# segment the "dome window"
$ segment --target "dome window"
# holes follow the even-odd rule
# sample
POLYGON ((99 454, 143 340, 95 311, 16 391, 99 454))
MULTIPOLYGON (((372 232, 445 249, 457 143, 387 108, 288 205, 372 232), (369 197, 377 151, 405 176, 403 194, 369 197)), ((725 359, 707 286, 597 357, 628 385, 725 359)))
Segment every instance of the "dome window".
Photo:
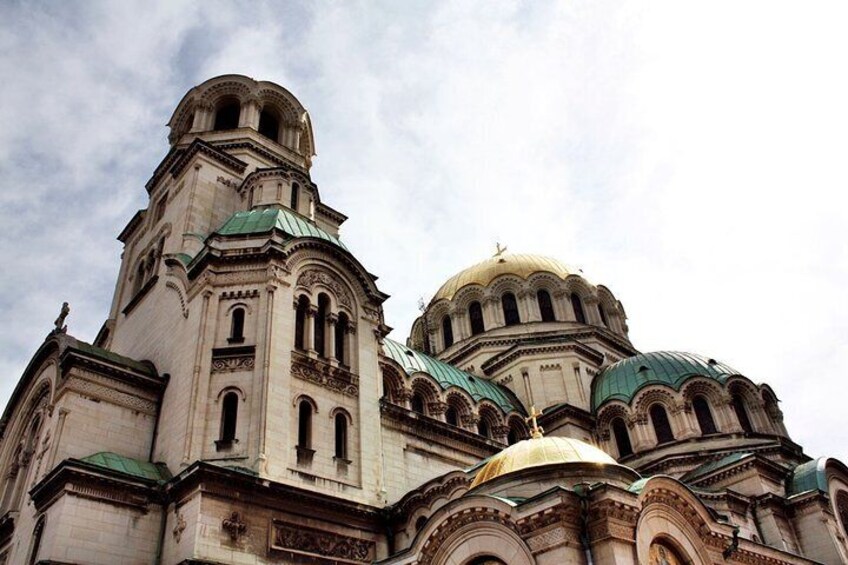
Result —
POLYGON ((675 439, 665 408, 659 404, 655 404, 649 409, 650 416, 656 436, 658 445, 671 442, 675 439))
POLYGON ((537 298, 542 322, 553 322, 557 320, 554 312, 552 301, 549 292, 543 289, 537 292, 537 298))
POLYGON ((571 302, 574 312, 576 321, 582 324, 586 324, 586 318, 581 298, 577 293, 572 293, 570 298, 571 302))
POLYGON ((450 347, 454 342, 451 319, 450 316, 447 315, 442 318, 442 328, 444 347, 446 349, 450 347))
POLYGON ((692 404, 699 426, 703 435, 713 434, 717 432, 716 426, 707 399, 703 396, 699 395, 693 399, 692 404))
POLYGON ((219 131, 235 129, 238 127, 240 112, 240 105, 238 101, 232 100, 219 107, 216 113, 213 131, 219 131))
POLYGON ((263 109, 260 115, 258 130, 260 134, 276 142, 279 137, 279 120, 275 112, 269 109, 263 109))
POLYGON ((326 294, 321 293, 318 298, 318 306, 317 313, 315 317, 314 328, 314 347, 320 357, 327 357, 326 342, 327 318, 329 307, 329 299, 326 294))
POLYGON ((753 427, 747 411, 742 396, 738 393, 732 394, 732 405, 742 430, 747 434, 753 433, 753 427))
POLYGON ((477 335, 484 332, 485 328, 481 304, 475 301, 470 304, 468 309, 472 335, 477 335))
POLYGON ((240 343, 244 342, 244 334, 245 312, 244 308, 239 307, 233 310, 231 316, 231 331, 228 340, 229 343, 240 343))
POLYGON ((622 418, 616 418, 611 422, 611 427, 618 451, 619 457, 624 457, 632 454, 633 450, 626 425, 622 418))
POLYGON ((513 293, 505 293, 501 300, 505 323, 508 326, 520 324, 520 317, 515 296, 513 293))
POLYGON ((307 297, 302 295, 298 298, 296 311, 295 330, 295 348, 302 351, 306 349, 306 319, 309 306, 309 301, 307 297))
POLYGON ((291 188, 290 207, 295 213, 298 209, 299 185, 296 183, 292 183, 291 188))

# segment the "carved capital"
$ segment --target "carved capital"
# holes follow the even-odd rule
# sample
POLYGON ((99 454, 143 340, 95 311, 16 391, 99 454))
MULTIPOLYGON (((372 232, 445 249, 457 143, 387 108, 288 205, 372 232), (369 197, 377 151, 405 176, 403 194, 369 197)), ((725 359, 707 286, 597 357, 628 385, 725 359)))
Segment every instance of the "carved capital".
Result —
POLYGON ((448 404, 440 401, 428 403, 428 410, 431 415, 440 415, 445 413, 448 408, 448 404))

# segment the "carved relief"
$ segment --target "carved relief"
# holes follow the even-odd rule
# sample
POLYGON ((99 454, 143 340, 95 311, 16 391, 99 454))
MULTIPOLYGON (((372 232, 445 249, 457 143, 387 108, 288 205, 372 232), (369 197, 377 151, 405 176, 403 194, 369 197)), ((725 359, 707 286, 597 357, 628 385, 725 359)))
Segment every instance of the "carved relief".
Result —
POLYGON ((274 521, 272 525, 272 530, 270 550, 284 551, 299 555, 310 555, 331 558, 344 563, 367 563, 373 561, 375 545, 372 541, 315 530, 298 525, 274 521))
POLYGON ((359 388, 358 383, 358 377, 338 368, 307 358, 303 358, 293 362, 291 370, 292 376, 318 385, 322 387, 348 396, 357 397, 359 388))
POLYGON ((82 395, 108 401, 137 411, 152 415, 156 414, 156 406, 155 402, 126 393, 107 386, 77 377, 70 377, 66 384, 67 388, 82 395))
POLYGON ((241 518, 239 512, 235 511, 230 514, 230 516, 224 519, 222 523, 222 528, 228 533, 231 540, 235 542, 246 532, 247 526, 241 518))
POLYGON ((180 513, 175 511, 175 525, 172 531, 173 536, 177 543, 180 543, 181 537, 183 532, 186 528, 187 524, 184 518, 180 513))
POLYGON ((334 277, 326 271, 312 268, 304 271, 300 274, 297 280, 297 286, 303 286, 307 288, 311 288, 316 284, 321 284, 332 290, 340 305, 344 306, 352 310, 353 308, 353 302, 347 289, 334 277))
POLYGON ((218 372, 253 371, 255 364, 254 355, 246 355, 244 356, 237 356, 222 358, 217 358, 212 360, 211 370, 213 373, 218 372))

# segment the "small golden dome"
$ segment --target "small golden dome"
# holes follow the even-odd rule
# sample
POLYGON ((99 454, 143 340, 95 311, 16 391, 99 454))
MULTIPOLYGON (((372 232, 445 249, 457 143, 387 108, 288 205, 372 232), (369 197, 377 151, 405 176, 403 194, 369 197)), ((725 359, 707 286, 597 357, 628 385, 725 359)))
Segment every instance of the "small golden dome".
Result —
POLYGON ((455 275, 442 285, 433 298, 433 302, 443 299, 451 299, 463 287, 470 284, 478 284, 485 287, 496 278, 505 274, 515 275, 525 279, 538 272, 549 272, 562 278, 566 278, 571 272, 566 265, 555 259, 542 256, 526 254, 499 254, 464 270, 455 275))
POLYGON ((579 463, 587 463, 599 465, 617 465, 616 460, 600 449, 577 439, 569 438, 548 436, 520 441, 495 455, 482 467, 471 484, 470 489, 494 479, 523 469, 556 464, 579 463))

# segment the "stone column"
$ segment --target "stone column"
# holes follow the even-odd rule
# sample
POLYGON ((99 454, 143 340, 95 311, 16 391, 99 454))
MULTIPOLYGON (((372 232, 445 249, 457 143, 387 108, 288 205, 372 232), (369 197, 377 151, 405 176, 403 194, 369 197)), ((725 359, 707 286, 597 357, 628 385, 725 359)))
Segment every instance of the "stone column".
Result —
POLYGON ((492 439, 501 443, 506 444, 508 443, 508 435, 510 431, 510 427, 506 425, 498 425, 492 428, 492 439))
POLYGON ((242 102, 238 127, 242 128, 246 127, 258 130, 261 104, 259 100, 255 97, 251 97, 242 102))
POLYGON ((477 433, 477 427, 481 417, 477 414, 471 413, 473 414, 468 414, 461 417, 461 422, 462 426, 465 430, 470 431, 477 433))
POLYGON ((193 120, 190 130, 191 133, 201 132, 211 130, 214 125, 213 121, 214 117, 214 108, 212 104, 208 102, 200 102, 195 105, 193 120))
POLYGON ((482 307, 484 319, 484 325, 487 331, 495 328, 504 326, 503 314, 500 301, 497 297, 489 296, 484 299, 481 305, 482 307))
POLYGON ((686 439, 692 437, 696 437, 701 434, 700 429, 696 421, 696 418, 692 409, 691 403, 684 401, 674 405, 670 412, 672 417, 678 424, 679 432, 675 439, 686 439))
POLYGON ((307 352, 316 354, 314 337, 315 333, 315 320, 317 313, 317 308, 310 304, 306 311, 304 345, 307 352))
POLYGON ((429 402, 427 406, 429 416, 444 422, 446 417, 444 415, 448 408, 448 404, 441 401, 429 402))
POLYGON ((335 340, 337 329, 338 315, 335 313, 328 313, 326 321, 327 327, 325 348, 328 354, 327 357, 330 361, 338 363, 340 360, 336 358, 335 344, 335 340))
POLYGON ((587 296, 583 298, 584 312, 589 325, 604 326, 599 313, 598 309, 600 302, 598 298, 594 296, 587 296))

